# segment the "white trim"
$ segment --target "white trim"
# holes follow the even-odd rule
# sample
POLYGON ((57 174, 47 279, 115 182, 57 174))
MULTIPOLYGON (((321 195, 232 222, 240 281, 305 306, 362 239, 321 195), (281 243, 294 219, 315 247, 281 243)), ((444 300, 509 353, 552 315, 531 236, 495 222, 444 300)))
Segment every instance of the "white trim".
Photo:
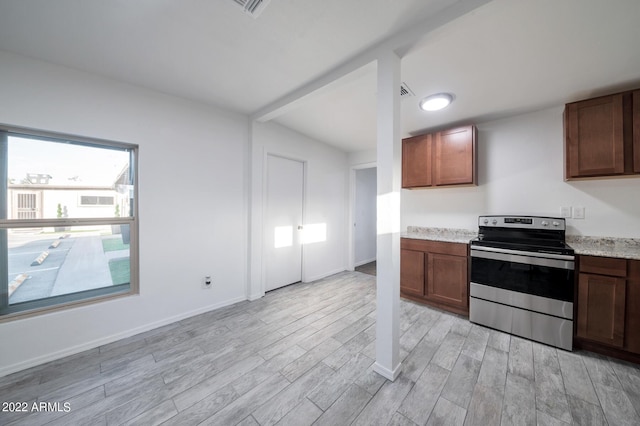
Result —
POLYGON ((391 381, 395 381, 395 380, 399 375, 401 371, 402 364, 400 362, 392 371, 382 366, 376 361, 373 366, 373 371, 377 373, 387 379, 391 381))
MULTIPOLYGON (((268 201, 267 185, 268 179, 268 157, 272 156, 302 163, 303 169, 302 220, 302 225, 307 224, 308 200, 307 194, 308 192, 307 187, 308 181, 307 177, 308 169, 308 160, 292 154, 275 151, 270 151, 265 149, 263 155, 263 168, 262 191, 262 206, 267 205, 268 201)), ((261 247, 260 251, 261 263, 261 276, 260 291, 264 296, 266 281, 266 264, 264 261, 266 248, 264 235, 265 231, 266 210, 263 206, 261 214, 261 247)), ((300 276, 302 282, 309 282, 306 277, 305 258, 305 249, 304 244, 301 244, 301 272, 300 276)))
POLYGON ((370 259, 365 260, 355 263, 355 265, 353 266, 357 267, 370 263, 376 261, 376 259, 375 257, 370 259))
POLYGON ((265 293, 266 292, 262 292, 258 293, 252 294, 247 297, 247 300, 252 301, 254 301, 264 297, 265 293))
POLYGON ((253 142, 253 124, 251 120, 247 120, 247 141, 244 152, 243 165, 245 167, 243 189, 245 194, 243 204, 243 211, 246 226, 242 231, 242 235, 244 242, 244 259, 245 269, 243 275, 244 280, 245 296, 248 300, 252 300, 251 287, 252 254, 251 253, 252 229, 252 217, 251 213, 253 205, 252 194, 253 189, 252 184, 253 171, 252 166, 253 142))
MULTIPOLYGON (((248 241, 248 246, 250 254, 250 279, 247 285, 248 289, 247 293, 253 298, 260 294, 264 295, 262 255, 263 247, 263 222, 264 211, 265 173, 264 167, 265 147, 256 148, 252 140, 251 166, 251 206, 249 214, 251 223, 250 241, 248 241)), ((252 120, 252 139, 255 138, 255 128, 256 122, 252 120)))
POLYGON ((24 361, 0 368, 0 377, 1 377, 33 367, 92 349, 129 337, 195 316, 205 313, 246 300, 245 296, 232 299, 218 303, 167 318, 109 336, 64 349, 59 351, 33 358, 24 361))
POLYGON ((344 272, 344 269, 340 268, 338 268, 338 269, 320 274, 316 276, 310 277, 307 279, 303 280, 304 283, 308 283, 320 280, 339 273, 344 272))
POLYGON ((347 234, 347 271, 354 271, 355 267, 360 266, 355 264, 355 242, 354 229, 356 202, 356 171, 371 168, 377 168, 377 162, 369 162, 350 166, 349 177, 349 192, 347 234))

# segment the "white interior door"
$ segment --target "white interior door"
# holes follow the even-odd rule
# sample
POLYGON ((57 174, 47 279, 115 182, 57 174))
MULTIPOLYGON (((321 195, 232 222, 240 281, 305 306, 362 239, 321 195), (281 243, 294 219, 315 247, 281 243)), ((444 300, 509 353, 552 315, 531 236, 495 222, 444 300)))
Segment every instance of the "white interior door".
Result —
POLYGON ((266 265, 265 292, 287 285, 301 281, 302 277, 302 233, 301 228, 303 217, 304 175, 304 163, 271 155, 267 155, 267 182, 265 226, 265 257, 266 265))

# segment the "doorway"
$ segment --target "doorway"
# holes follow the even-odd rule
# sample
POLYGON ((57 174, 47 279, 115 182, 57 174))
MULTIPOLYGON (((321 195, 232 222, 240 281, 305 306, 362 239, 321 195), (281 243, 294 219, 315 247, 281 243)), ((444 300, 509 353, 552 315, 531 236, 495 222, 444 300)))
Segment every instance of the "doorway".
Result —
POLYGON ((377 171, 376 167, 369 167, 355 170, 355 193, 353 223, 353 237, 354 245, 353 250, 354 268, 359 271, 375 275, 376 266, 377 234, 377 225, 376 221, 377 215, 377 171))
POLYGON ((264 248, 265 246, 265 291, 273 290, 302 280, 302 235, 305 167, 304 162, 269 154, 267 158, 267 173, 264 248))
POLYGON ((42 191, 20 191, 13 194, 13 200, 12 218, 17 219, 42 219, 42 191))

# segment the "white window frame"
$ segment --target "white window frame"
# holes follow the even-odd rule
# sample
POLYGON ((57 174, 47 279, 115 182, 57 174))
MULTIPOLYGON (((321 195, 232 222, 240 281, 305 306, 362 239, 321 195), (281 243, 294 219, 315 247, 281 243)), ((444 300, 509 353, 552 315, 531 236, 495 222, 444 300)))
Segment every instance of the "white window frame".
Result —
POLYGON ((67 309, 71 307, 139 294, 139 243, 138 208, 138 146, 131 144, 23 128, 0 124, 0 323, 59 310, 67 309), (20 219, 8 219, 7 203, 8 185, 8 160, 7 149, 9 136, 23 137, 55 142, 63 142, 100 148, 126 150, 130 153, 131 205, 130 213, 121 212, 122 217, 86 218, 20 219), (128 225, 130 230, 130 284, 91 290, 20 303, 15 306, 9 305, 8 247, 7 230, 12 229, 40 227, 69 227, 87 225, 128 225))

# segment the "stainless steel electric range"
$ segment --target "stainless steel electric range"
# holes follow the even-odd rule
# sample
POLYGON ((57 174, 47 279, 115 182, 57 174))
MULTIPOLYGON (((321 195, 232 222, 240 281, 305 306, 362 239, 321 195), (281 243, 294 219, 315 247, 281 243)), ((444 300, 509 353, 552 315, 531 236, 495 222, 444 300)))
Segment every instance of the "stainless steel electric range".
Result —
POLYGON ((479 237, 470 242, 470 321, 509 333, 567 350, 572 350, 574 301, 574 252, 565 242, 566 223, 563 218, 523 216, 479 216, 479 237))

